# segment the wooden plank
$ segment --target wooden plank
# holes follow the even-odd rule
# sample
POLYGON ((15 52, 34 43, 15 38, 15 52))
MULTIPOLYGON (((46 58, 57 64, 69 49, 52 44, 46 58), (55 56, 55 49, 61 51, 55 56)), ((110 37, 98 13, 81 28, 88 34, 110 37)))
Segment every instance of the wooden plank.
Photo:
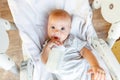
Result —
POLYGON ((0 0, 0 17, 8 20, 11 22, 13 22, 13 20, 10 10, 8 6, 7 0, 0 0))
POLYGON ((119 41, 115 41, 117 42, 113 45, 112 50, 120 64, 120 40, 117 40, 119 41))

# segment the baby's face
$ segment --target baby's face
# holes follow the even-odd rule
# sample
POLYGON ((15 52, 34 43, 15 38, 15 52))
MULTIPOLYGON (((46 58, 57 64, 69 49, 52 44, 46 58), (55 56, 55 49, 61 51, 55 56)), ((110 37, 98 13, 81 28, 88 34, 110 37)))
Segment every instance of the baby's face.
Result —
POLYGON ((70 22, 68 22, 64 20, 58 20, 60 19, 56 20, 49 20, 48 23, 48 35, 50 39, 53 39, 58 40, 62 43, 64 43, 65 40, 68 36, 70 32, 71 27, 70 26, 70 22))

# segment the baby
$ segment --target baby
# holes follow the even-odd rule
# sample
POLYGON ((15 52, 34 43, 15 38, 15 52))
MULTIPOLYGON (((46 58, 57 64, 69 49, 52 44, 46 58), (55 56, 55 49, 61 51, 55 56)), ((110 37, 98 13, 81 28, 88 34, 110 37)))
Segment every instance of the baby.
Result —
POLYGON ((66 11, 59 9, 55 9, 57 10, 54 10, 50 13, 48 21, 48 35, 49 39, 44 47, 41 55, 41 59, 43 63, 44 63, 46 67, 51 73, 55 74, 58 79, 61 80, 105 80, 105 74, 104 70, 100 67, 95 57, 90 50, 85 47, 86 43, 86 42, 83 41, 74 36, 75 35, 70 34, 71 26, 71 17, 66 11), (90 75, 86 73, 91 73, 91 75, 90 75))

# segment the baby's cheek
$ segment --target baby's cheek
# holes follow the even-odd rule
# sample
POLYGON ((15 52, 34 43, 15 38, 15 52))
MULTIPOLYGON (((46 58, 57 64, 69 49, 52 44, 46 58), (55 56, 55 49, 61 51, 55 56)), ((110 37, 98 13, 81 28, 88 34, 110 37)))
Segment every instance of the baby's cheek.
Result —
POLYGON ((54 32, 50 32, 50 33, 51 38, 54 34, 54 32))
POLYGON ((68 37, 66 35, 62 35, 62 41, 63 41, 68 37))

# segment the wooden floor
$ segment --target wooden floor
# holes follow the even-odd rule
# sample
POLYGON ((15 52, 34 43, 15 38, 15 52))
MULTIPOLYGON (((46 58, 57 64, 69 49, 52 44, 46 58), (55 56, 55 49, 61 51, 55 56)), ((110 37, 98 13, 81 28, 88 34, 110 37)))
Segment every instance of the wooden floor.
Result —
MULTIPOLYGON (((8 31, 8 33, 10 40, 10 45, 8 50, 7 53, 16 63, 19 67, 20 66, 20 62, 21 62, 23 58, 22 57, 21 45, 21 41, 19 36, 18 31, 8 31)), ((98 10, 93 11, 94 15, 93 16, 93 21, 94 27, 96 31, 98 36, 101 38, 105 39, 107 37, 107 33, 110 27, 110 23, 106 22, 103 18, 100 13, 100 9, 98 10)), ((8 20, 11 22, 13 22, 13 20, 12 16, 8 7, 7 1, 5 0, 0 0, 0 17, 8 20)), ((17 77, 11 73, 7 71, 5 71, 2 69, 0 69, 0 80, 19 80, 19 77, 17 77)), ((92 2, 92 0, 89 1, 92 2)))
MULTIPOLYGON (((19 36, 18 31, 8 31, 8 33, 10 41, 9 47, 6 53, 10 56, 9 57, 13 59, 18 66, 19 68, 20 66, 20 64, 23 59, 22 54, 21 45, 21 41, 19 36)), ((4 71, 3 69, 0 69, 0 80, 19 80, 19 76, 17 76, 8 71, 4 71)))
MULTIPOLYGON (((23 59, 22 57, 21 42, 19 35, 17 30, 15 31, 8 31, 8 33, 10 41, 9 47, 6 53, 13 59, 18 66, 19 68, 20 66, 20 64, 23 59)), ((0 0, 0 18, 3 18, 9 20, 11 22, 13 22, 13 20, 12 16, 8 7, 7 1, 5 0, 0 0)), ((0 69, 0 80, 19 80, 19 76, 17 76, 12 73, 8 71, 6 71, 2 69, 0 69)))

